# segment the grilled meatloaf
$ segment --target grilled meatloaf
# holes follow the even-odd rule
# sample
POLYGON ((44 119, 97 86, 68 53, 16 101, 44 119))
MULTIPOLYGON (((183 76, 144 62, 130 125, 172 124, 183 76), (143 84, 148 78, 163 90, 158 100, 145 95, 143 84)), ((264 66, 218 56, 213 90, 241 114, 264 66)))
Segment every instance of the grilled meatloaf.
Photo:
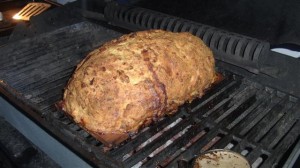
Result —
POLYGON ((214 68, 215 64, 212 52, 199 38, 194 36, 189 33, 176 33, 159 30, 151 30, 132 33, 106 43, 93 51, 78 65, 73 75, 70 79, 65 89, 62 106, 63 110, 71 116, 74 120, 78 124, 96 138, 107 145, 116 145, 128 138, 129 134, 136 133, 141 127, 145 126, 167 114, 171 114, 176 112, 177 108, 185 102, 190 101, 197 97, 201 97, 206 89, 214 82, 216 73, 214 68))

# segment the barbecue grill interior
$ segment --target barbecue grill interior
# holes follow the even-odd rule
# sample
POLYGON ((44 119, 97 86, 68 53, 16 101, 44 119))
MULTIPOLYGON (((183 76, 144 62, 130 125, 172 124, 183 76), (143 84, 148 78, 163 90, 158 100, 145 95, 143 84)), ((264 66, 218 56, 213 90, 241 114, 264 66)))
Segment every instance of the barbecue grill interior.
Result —
POLYGON ((253 167, 280 167, 285 164, 299 141, 300 128, 299 115, 300 104, 299 97, 299 74, 297 68, 300 62, 270 51, 270 46, 268 42, 230 32, 224 30, 138 7, 129 7, 114 3, 110 3, 97 14, 93 11, 83 12, 72 4, 56 8, 32 18, 30 27, 23 25, 17 26, 10 37, 10 41, 4 45, 0 46, 0 90, 2 95, 14 105, 23 110, 25 114, 53 136, 94 167, 130 167, 134 166, 151 167, 177 167, 182 163, 189 165, 197 155, 211 149, 230 149, 245 156, 253 167), (159 28, 171 31, 188 31, 201 38, 213 51, 216 58, 216 70, 223 75, 224 79, 210 89, 204 96, 182 106, 174 116, 163 118, 155 124, 146 127, 116 148, 108 149, 57 109, 55 105, 63 97, 63 89, 75 68, 88 52, 96 48, 105 42, 132 31, 159 28))

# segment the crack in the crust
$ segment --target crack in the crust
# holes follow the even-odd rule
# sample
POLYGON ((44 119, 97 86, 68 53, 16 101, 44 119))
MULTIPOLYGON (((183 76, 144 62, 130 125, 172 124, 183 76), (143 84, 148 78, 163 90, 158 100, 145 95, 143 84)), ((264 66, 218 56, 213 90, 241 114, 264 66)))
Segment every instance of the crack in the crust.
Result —
MULTIPOLYGON (((156 73, 153 69, 153 65, 148 58, 145 58, 143 54, 143 60, 144 60, 155 81, 153 82, 155 86, 158 86, 156 87, 160 88, 164 95, 163 107, 159 113, 162 114, 160 113, 164 112, 167 107, 167 99, 168 99, 166 90, 165 86, 159 79, 156 73)), ((153 117, 157 117, 159 116, 155 116, 153 117)), ((160 95, 159 93, 158 95, 160 95)), ((159 99, 161 99, 160 97, 159 99)))
POLYGON ((163 92, 165 96, 164 104, 166 108, 167 105, 167 98, 168 100, 166 89, 164 83, 161 82, 158 77, 157 74, 153 69, 153 65, 150 61, 149 64, 149 66, 148 67, 152 74, 154 79, 155 79, 157 83, 163 92))

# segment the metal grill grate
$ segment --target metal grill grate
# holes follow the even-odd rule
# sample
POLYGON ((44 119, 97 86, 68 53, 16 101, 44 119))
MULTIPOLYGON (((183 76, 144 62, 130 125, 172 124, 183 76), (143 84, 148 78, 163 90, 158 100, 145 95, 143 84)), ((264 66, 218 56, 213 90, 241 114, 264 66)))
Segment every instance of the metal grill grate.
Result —
POLYGON ((54 104, 62 98, 63 89, 75 66, 87 52, 106 41, 121 35, 119 32, 86 22, 75 24, 49 33, 40 35, 31 39, 27 39, 9 44, 1 48, 0 55, 0 78, 21 95, 10 95, 19 96, 20 101, 30 106, 34 105, 35 110, 49 123, 48 129, 62 139, 69 140, 68 146, 79 153, 87 153, 93 157, 82 156, 99 167, 111 165, 117 167, 121 166, 128 167, 136 166, 149 167, 159 166, 164 167, 177 167, 178 160, 185 160, 189 161, 199 154, 209 149, 226 148, 242 154, 249 160, 253 167, 271 167, 278 164, 290 147, 299 137, 299 110, 300 103, 298 99, 251 81, 246 78, 228 72, 218 66, 218 70, 225 76, 224 80, 209 90, 203 97, 181 107, 176 115, 164 118, 157 123, 145 128, 141 132, 122 144, 117 148, 103 153, 103 145, 88 134, 63 114, 56 109, 54 104), (109 163, 103 162, 109 159, 109 163))

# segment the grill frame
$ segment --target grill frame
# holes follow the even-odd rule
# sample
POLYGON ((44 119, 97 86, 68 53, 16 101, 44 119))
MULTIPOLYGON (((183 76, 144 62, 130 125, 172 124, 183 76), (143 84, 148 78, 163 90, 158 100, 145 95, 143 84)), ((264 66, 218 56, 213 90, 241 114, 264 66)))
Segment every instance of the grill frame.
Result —
MULTIPOLYGON (((123 165, 123 163, 117 161, 121 156, 108 156, 112 153, 118 153, 126 147, 128 148, 132 147, 131 143, 138 141, 140 145, 143 142, 137 138, 148 133, 146 137, 156 134, 154 130, 149 136, 149 132, 145 132, 139 133, 138 137, 133 140, 127 142, 120 147, 105 154, 102 150, 102 146, 67 118, 58 111, 51 111, 55 109, 54 104, 58 99, 53 95, 47 100, 43 100, 43 96, 32 94, 34 89, 41 89, 44 94, 50 94, 48 88, 43 88, 43 85, 38 85, 42 88, 32 87, 25 87, 24 82, 31 82, 27 79, 20 81, 15 75, 11 78, 12 75, 7 72, 13 72, 13 65, 22 66, 14 61, 7 60, 5 65, 10 65, 1 69, 2 72, 0 76, 3 80, 0 85, 0 92, 4 95, 11 101, 25 111, 26 114, 46 130, 87 161, 94 166, 128 167, 136 163, 135 158, 130 160, 129 164, 123 165), (67 126, 67 130, 60 130, 60 128, 67 126), (45 101, 50 106, 42 106, 45 101)), ((99 43, 86 43, 84 42, 95 41, 106 33, 106 38, 102 42, 106 41, 114 36, 117 37, 123 33, 104 27, 86 22, 82 22, 77 24, 62 28, 49 33, 43 34, 33 39, 27 39, 12 43, 4 47, 9 48, 9 46, 22 45, 33 48, 36 57, 47 55, 48 60, 61 61, 61 65, 65 65, 69 61, 59 52, 59 44, 54 44, 58 40, 50 37, 60 36, 69 37, 70 44, 64 42, 68 49, 77 51, 77 47, 84 43, 86 52, 101 44, 99 43), (99 36, 93 36, 89 35, 87 41, 77 41, 78 46, 73 44, 71 38, 85 26, 90 31, 94 33, 98 31, 99 36), (41 40, 45 40, 54 45, 51 49, 51 54, 44 52, 50 45, 42 45, 41 40), (39 47, 32 45, 32 42, 43 48, 38 51, 39 47), (63 32, 73 30, 69 35, 63 32)), ((240 152, 247 147, 255 149, 251 152, 250 159, 252 164, 257 155, 264 157, 282 150, 279 149, 272 151, 266 149, 259 143, 246 140, 240 136, 235 132, 231 133, 227 129, 223 129, 207 116, 204 117, 200 114, 196 117, 187 121, 190 116, 196 114, 190 106, 193 106, 193 101, 191 105, 187 104, 180 108, 180 112, 174 116, 165 119, 159 123, 151 126, 151 130, 161 125, 165 125, 167 121, 171 122, 178 118, 183 117, 180 122, 184 122, 187 127, 191 122, 195 122, 198 127, 191 127, 199 133, 203 130, 210 133, 206 140, 191 145, 196 148, 183 151, 175 160, 171 161, 169 166, 176 166, 179 159, 191 161, 199 152, 203 152, 206 150, 194 151, 197 149, 202 149, 209 140, 219 135, 223 141, 213 148, 222 147, 232 141, 238 143, 234 147, 235 150, 240 152), (212 132, 206 128, 213 128, 212 132)), ((270 93, 279 99, 283 99, 288 102, 297 103, 295 106, 299 107, 299 100, 295 97, 272 88, 263 86, 255 81, 255 78, 251 78, 252 74, 248 72, 244 72, 241 68, 235 68, 223 62, 218 62, 217 66, 220 72, 223 72, 225 76, 232 75, 232 81, 239 81, 244 85, 253 87, 253 89, 258 89, 263 93, 270 93), (232 74, 237 73, 237 75, 232 74)), ((72 65, 65 75, 63 81, 59 86, 60 97, 62 94, 62 89, 75 66, 83 57, 85 52, 80 52, 75 55, 75 60, 70 60, 72 65)), ((2 53, 2 58, 14 52, 17 57, 26 57, 26 52, 18 51, 14 51, 12 47, 11 50, 5 50, 6 53, 2 53)), ((270 159, 266 159, 264 163, 266 167, 275 163, 277 164, 280 159, 278 159, 274 162, 270 159)), ((38 70, 31 73, 33 81, 41 81, 34 78, 36 74, 40 73, 38 70)), ((209 99, 211 95, 209 91, 201 100, 209 99)), ((299 136, 293 137, 286 142, 295 142, 299 136)), ((150 165, 161 157, 155 157, 151 162, 145 163, 150 165)), ((212 91, 219 88, 221 86, 216 86, 212 91)), ((46 61, 42 69, 47 65, 47 58, 46 61)), ((176 134, 170 132, 170 137, 176 134)), ((224 99, 221 96, 220 101, 224 101, 224 99)), ((285 146, 285 151, 290 147, 285 146)), ((30 71, 24 71, 23 75, 30 71)), ((234 106, 234 103, 226 105, 234 106)), ((146 150, 148 154, 152 151, 146 150)), ((48 75, 46 78, 41 78, 48 80, 48 75)), ((237 97, 235 101, 242 97, 237 97)), ((25 64, 23 68, 18 67, 24 70, 25 64)), ((297 114, 293 117, 297 118, 297 114)), ((183 136, 191 136, 186 134, 183 136)), ((189 141, 187 140, 180 144, 189 141)), ((179 143, 175 142, 173 145, 179 143)))

